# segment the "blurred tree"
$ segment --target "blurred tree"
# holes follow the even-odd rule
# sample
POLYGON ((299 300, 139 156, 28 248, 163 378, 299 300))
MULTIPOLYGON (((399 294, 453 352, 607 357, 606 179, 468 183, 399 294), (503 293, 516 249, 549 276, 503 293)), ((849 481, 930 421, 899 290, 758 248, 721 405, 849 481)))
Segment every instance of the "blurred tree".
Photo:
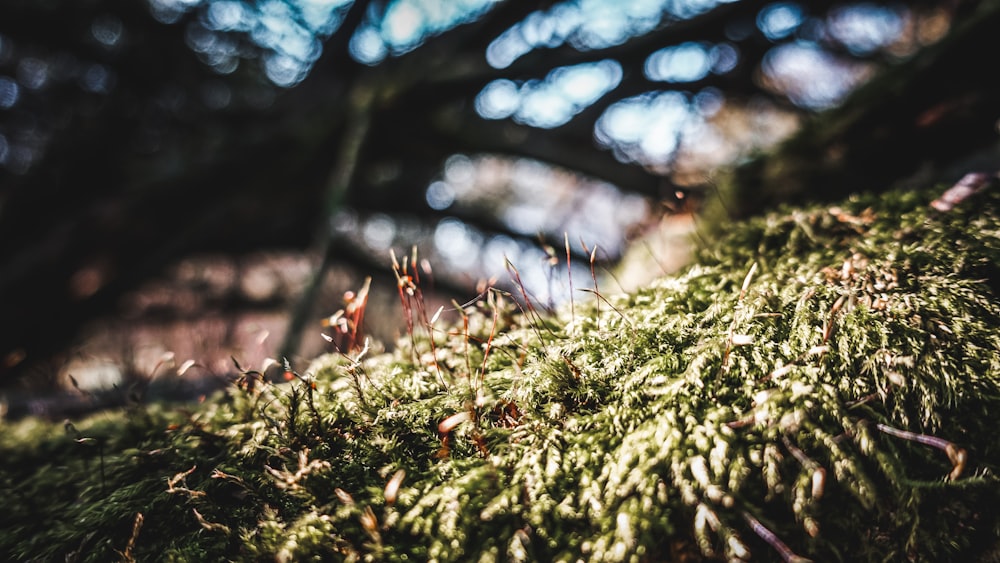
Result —
MULTIPOLYGON (((531 236, 499 212, 503 204, 453 206, 454 194, 434 183, 452 155, 503 155, 547 163, 649 198, 669 198, 705 179, 704 171, 785 134, 778 116, 801 116, 836 106, 848 92, 882 68, 900 66, 930 73, 914 86, 935 94, 915 97, 906 80, 849 130, 865 132, 867 116, 892 115, 867 143, 840 130, 844 152, 857 142, 865 158, 835 161, 869 171, 908 129, 897 125, 934 122, 974 107, 978 123, 991 126, 997 93, 977 86, 990 74, 940 53, 925 70, 921 49, 936 43, 953 21, 996 21, 996 2, 885 2, 655 1, 239 0, 77 0, 8 0, 0 5, 0 312, 0 369, 5 377, 66 346, 86 320, 114 308, 124 293, 191 251, 248 252, 262 248, 315 249, 328 261, 351 261, 382 269, 386 258, 367 254, 350 235, 362 217, 408 217, 422 225, 460 225, 521 240, 531 236), (722 141, 739 133, 748 140, 735 149, 722 141), (934 87, 936 71, 944 73, 948 87, 934 87)), ((995 51, 996 34, 980 23, 964 57, 995 51)), ((892 175, 904 174, 919 163, 893 157, 892 175)), ((552 243, 561 243, 563 224, 542 233, 552 243)), ((925 139, 929 143, 950 143, 962 135, 925 139)))

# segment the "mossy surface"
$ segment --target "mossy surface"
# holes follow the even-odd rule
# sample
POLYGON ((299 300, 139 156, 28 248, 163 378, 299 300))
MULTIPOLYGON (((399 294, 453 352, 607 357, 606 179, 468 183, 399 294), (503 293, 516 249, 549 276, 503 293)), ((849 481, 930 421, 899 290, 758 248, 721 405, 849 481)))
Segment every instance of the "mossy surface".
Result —
POLYGON ((941 214, 928 206, 942 186, 928 192, 901 192, 854 198, 835 207, 785 209, 739 225, 699 255, 690 269, 626 295, 602 294, 553 315, 515 306, 509 296, 493 291, 449 325, 440 319, 429 337, 420 322, 394 353, 329 354, 298 370, 291 383, 239 385, 184 412, 151 407, 98 415, 69 425, 27 421, 0 426, 1 559, 6 560, 268 561, 349 560, 398 561, 653 561, 731 558, 764 561, 801 556, 823 561, 965 561, 998 557, 1000 481, 995 415, 1000 412, 1000 194, 988 190, 941 214))

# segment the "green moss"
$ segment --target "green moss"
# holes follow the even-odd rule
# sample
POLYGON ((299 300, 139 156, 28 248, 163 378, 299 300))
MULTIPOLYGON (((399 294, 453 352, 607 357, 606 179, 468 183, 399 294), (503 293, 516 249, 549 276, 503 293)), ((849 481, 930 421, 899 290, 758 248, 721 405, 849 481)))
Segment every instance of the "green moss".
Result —
POLYGON ((836 208, 787 209, 734 226, 683 272, 624 295, 607 295, 545 319, 517 310, 508 297, 496 291, 447 328, 439 321, 431 340, 419 329, 393 353, 321 356, 292 383, 231 389, 186 413, 148 410, 100 415, 68 429, 31 420, 3 426, 0 483, 9 508, 0 515, 0 555, 9 560, 222 560, 652 561, 720 557, 768 560, 796 554, 822 560, 969 560, 997 555, 1000 452, 991 415, 1000 412, 1000 269, 1000 196, 988 191, 942 215, 928 207, 935 193, 901 192, 850 199, 836 208))

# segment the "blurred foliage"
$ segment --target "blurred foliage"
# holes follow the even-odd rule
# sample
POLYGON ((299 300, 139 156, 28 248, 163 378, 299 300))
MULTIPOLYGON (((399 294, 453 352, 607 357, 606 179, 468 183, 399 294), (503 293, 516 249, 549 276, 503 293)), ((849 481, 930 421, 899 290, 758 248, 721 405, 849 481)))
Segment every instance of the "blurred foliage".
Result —
POLYGON ((508 292, 491 287, 479 301, 429 320, 416 274, 403 263, 396 268, 412 332, 389 354, 353 339, 358 307, 328 329, 352 337, 343 354, 326 354, 301 373, 286 367, 286 382, 268 384, 252 366, 234 365, 241 374, 226 391, 181 411, 143 405, 60 424, 32 419, 0 426, 0 490, 8 502, 0 517, 0 555, 6 560, 340 560, 539 561, 588 559, 612 561, 667 560, 969 561, 996 558, 1000 525, 997 473, 1000 463, 991 416, 1000 406, 1000 366, 997 362, 1000 198, 994 179, 984 176, 961 193, 941 187, 857 196, 833 206, 782 209, 734 226, 727 236, 700 250, 692 267, 626 295, 595 290, 595 296, 547 314, 533 304, 519 307, 508 292))
MULTIPOLYGON (((273 248, 309 249, 325 258, 387 273, 386 249, 417 244, 437 268, 439 287, 465 294, 495 266, 487 257, 519 253, 536 292, 545 287, 545 245, 558 248, 564 235, 601 247, 600 260, 613 263, 624 246, 624 228, 643 212, 705 181, 707 171, 788 136, 802 117, 837 105, 852 89, 882 69, 916 59, 951 28, 996 2, 865 2, 567 1, 563 2, 372 0, 321 2, 313 0, 87 0, 76 2, 11 0, 0 6, 0 306, 14 322, 0 324, 0 371, 19 372, 65 346, 88 319, 117 310, 124 294, 191 253, 222 252, 232 255, 273 248), (463 185, 455 164, 497 162, 509 163, 495 198, 482 198, 483 184, 463 185), (560 197, 554 197, 550 172, 526 182, 519 170, 549 167, 560 177, 560 197), (604 213, 582 204, 600 197, 604 213)), ((308 290, 296 318, 316 316, 308 290)))

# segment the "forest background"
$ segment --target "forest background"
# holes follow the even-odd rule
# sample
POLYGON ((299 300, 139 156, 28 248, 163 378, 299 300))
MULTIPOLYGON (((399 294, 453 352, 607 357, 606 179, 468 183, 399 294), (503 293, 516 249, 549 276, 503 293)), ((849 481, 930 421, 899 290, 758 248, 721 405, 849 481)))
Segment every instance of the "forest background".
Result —
POLYGON ((484 279, 512 288, 511 264, 537 302, 556 306, 588 286, 593 261, 605 287, 628 289, 684 263, 686 234, 788 202, 827 200, 932 174, 959 176, 954 160, 994 146, 1000 105, 987 61, 996 48, 997 2, 957 0, 933 2, 606 1, 366 0, 90 0, 75 2, 11 0, 0 6, 0 322, 0 382, 7 414, 54 414, 79 407, 80 390, 144 386, 159 379, 180 380, 186 397, 236 371, 232 358, 256 367, 283 356, 298 366, 332 346, 321 335, 322 325, 370 275, 367 330, 387 343, 404 331, 389 255, 413 257, 435 309, 477 297, 484 279), (717 169, 740 165, 736 193, 719 194, 713 180, 717 169), (628 249, 647 257, 638 271, 621 262, 628 249), (709 219, 699 211, 722 199, 724 212, 709 219), (46 399, 54 391, 66 391, 70 398, 46 399))

